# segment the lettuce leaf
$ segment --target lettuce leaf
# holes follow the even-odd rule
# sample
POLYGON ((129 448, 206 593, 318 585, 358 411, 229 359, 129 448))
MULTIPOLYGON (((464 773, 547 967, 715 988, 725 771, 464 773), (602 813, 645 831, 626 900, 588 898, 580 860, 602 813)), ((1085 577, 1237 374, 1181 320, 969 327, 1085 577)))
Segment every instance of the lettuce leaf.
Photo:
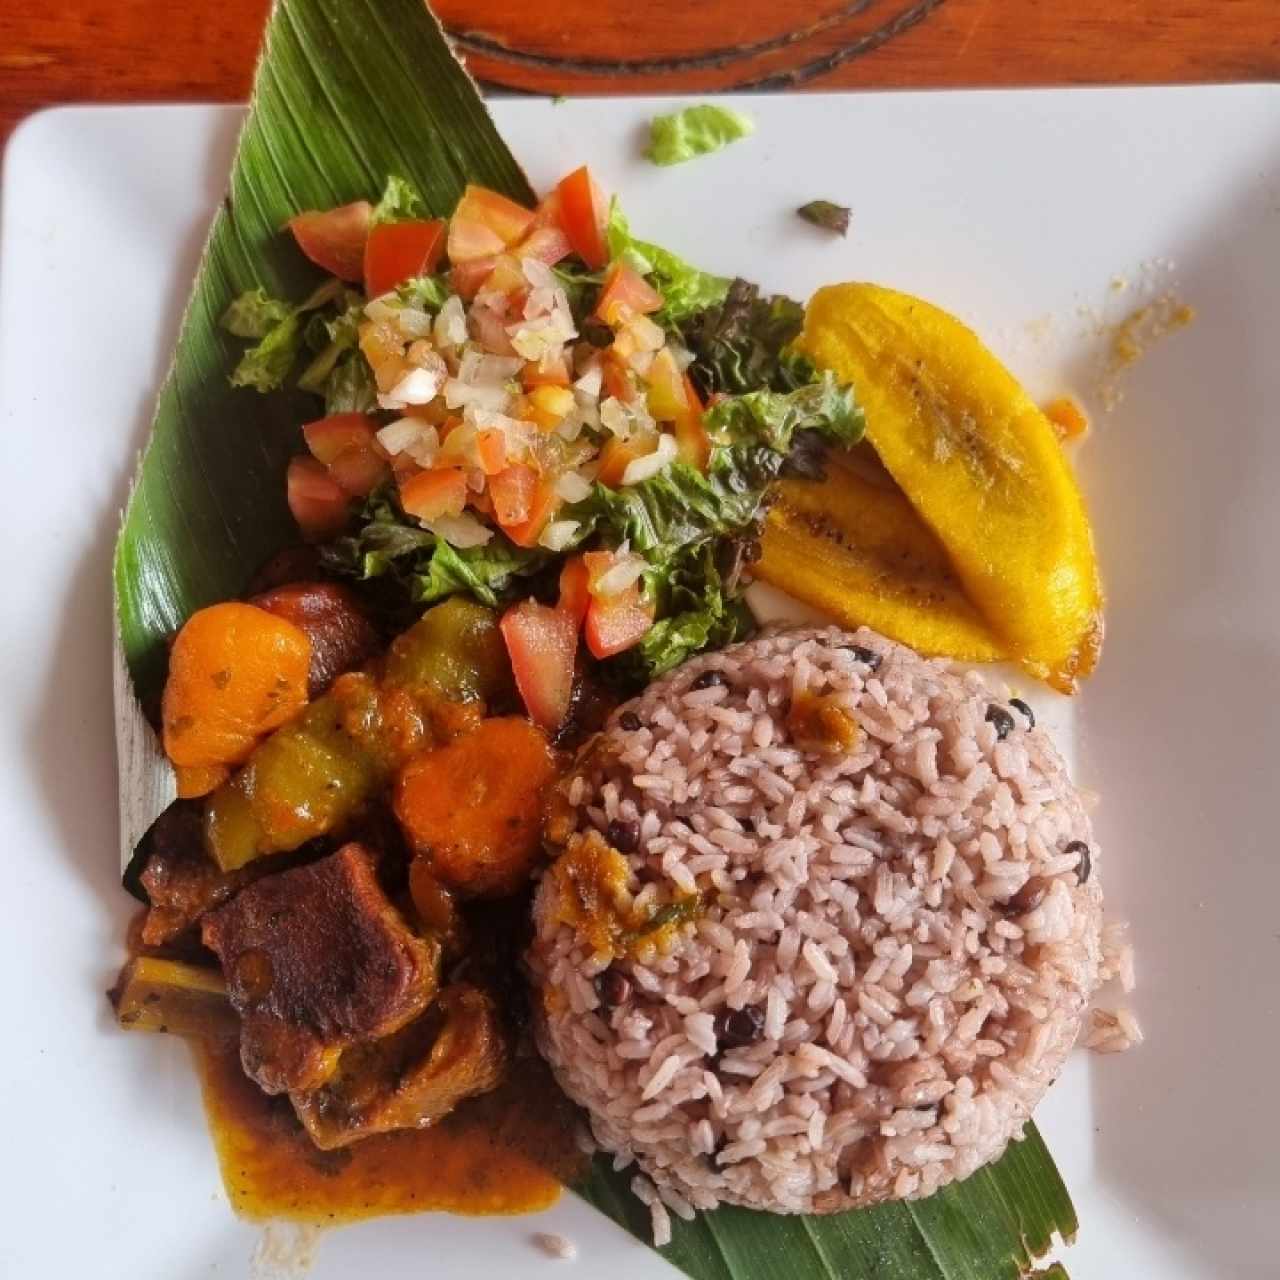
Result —
POLYGON ((790 391, 814 379, 816 372, 809 362, 788 350, 803 326, 804 310, 800 303, 782 295, 761 296, 758 286, 740 278, 731 279, 702 271, 660 246, 635 238, 616 198, 611 202, 607 230, 611 258, 620 258, 650 281, 663 296, 663 306, 654 318, 696 357, 690 372, 700 392, 735 395, 766 388, 779 391, 790 391))
POLYGON ((691 373, 701 392, 737 395, 766 388, 778 391, 792 390, 814 379, 816 371, 807 360, 791 353, 789 347, 803 327, 804 313, 802 305, 783 295, 762 297, 757 286, 740 278, 731 281, 720 301, 690 317, 681 327, 681 337, 696 359, 691 373))
POLYGON ((371 221, 373 225, 384 222, 423 218, 430 216, 425 202, 415 186, 404 178, 393 175, 388 178, 382 195, 372 214, 371 221))
POLYGON ((428 563, 417 573, 415 599, 427 604, 461 591, 466 592, 484 604, 494 608, 519 589, 519 580, 536 573, 549 562, 552 554, 542 549, 518 547, 500 534, 496 534, 487 546, 459 549, 438 540, 428 563))
POLYGON ((850 391, 826 372, 819 380, 789 393, 762 391, 720 402, 703 419, 714 444, 706 474, 680 462, 636 485, 616 490, 597 484, 587 498, 565 510, 565 517, 580 521, 578 542, 594 539, 614 548, 625 542, 650 563, 644 577, 646 597, 654 604, 657 621, 637 647, 613 661, 614 672, 627 684, 638 684, 663 673, 708 646, 720 647, 750 632, 750 616, 736 595, 738 574, 756 540, 770 483, 802 453, 809 467, 812 444, 850 446, 863 436, 863 416, 850 391))
POLYGON ((220 323, 225 330, 235 336, 247 339, 259 340, 265 337, 292 314, 293 309, 290 304, 270 296, 259 286, 243 293, 232 302, 222 316, 220 323))
POLYGON ((759 515, 767 486, 780 474, 786 457, 767 446, 736 446, 713 448, 706 475, 680 461, 642 482, 619 490, 596 484, 588 497, 564 510, 564 518, 578 520, 581 526, 576 540, 580 543, 597 534, 606 546, 616 547, 626 542, 655 566, 712 539, 745 531, 759 515))
POLYGON ((306 329, 302 317, 345 298, 348 291, 341 280, 330 278, 317 287, 301 304, 293 306, 268 296, 260 287, 243 293, 230 304, 220 319, 221 327, 235 336, 259 340, 244 353, 230 376, 231 385, 238 387, 251 387, 262 393, 278 390, 284 383, 302 350, 306 329))
POLYGON ((344 353, 354 351, 358 343, 358 328, 363 318, 364 301, 362 296, 349 291, 345 308, 334 316, 314 315, 306 327, 306 341, 317 353, 298 379, 298 387, 326 397, 330 378, 344 353))
POLYGON ((302 343, 303 329, 298 314, 291 312, 265 334, 261 341, 244 353, 230 376, 231 385, 238 387, 251 387, 262 394, 276 390, 283 385, 298 356, 302 343))
POLYGON ((723 399, 706 412, 702 423, 713 441, 722 444, 762 443, 781 454, 790 453, 798 431, 815 431, 828 442, 848 447, 861 441, 865 426, 864 417, 849 386, 838 381, 831 372, 824 370, 817 379, 789 392, 762 390, 723 399))
POLYGON ((687 550, 646 576, 645 593, 656 602, 659 619, 635 648, 620 656, 618 667, 623 676, 645 684, 704 649, 722 647, 749 634, 754 622, 744 603, 732 595, 731 584, 725 583, 717 563, 717 546, 706 542, 687 550))
POLYGON ((721 149, 730 143, 754 133, 754 123, 741 113, 721 105, 708 103, 692 106, 670 114, 655 117, 651 123, 650 143, 645 153, 653 163, 664 166, 681 163, 721 149))
POLYGON ((451 292, 445 277, 441 275, 415 277, 396 287, 396 296, 402 306, 433 313, 438 312, 447 300, 451 292))
MULTIPOLYGON (((576 325, 581 329, 588 319, 595 305, 606 273, 602 271, 590 272, 582 267, 563 262, 551 268, 556 281, 564 289, 576 325)), ((608 341, 612 341, 612 334, 608 333, 608 341)))
POLYGON ((494 608, 516 589, 516 580, 535 574, 551 560, 551 553, 539 548, 521 549, 498 533, 486 546, 460 549, 442 541, 401 511, 390 490, 384 490, 367 499, 358 532, 331 542, 322 549, 322 560, 328 569, 358 580, 391 579, 387 585, 407 603, 427 604, 464 591, 482 603, 494 608))
POLYGON ((371 413, 377 409, 376 388, 372 372, 367 362, 359 351, 353 350, 342 355, 324 384, 325 415, 350 412, 371 413))
POLYGON ((437 539, 430 532, 403 516, 386 493, 369 497, 360 516, 359 532, 333 540, 322 548, 321 558, 327 568, 354 578, 365 580, 391 575, 399 576, 403 568, 407 578, 418 556, 430 557, 437 539))
POLYGON ((673 253, 655 244, 632 237, 628 222, 616 197, 611 202, 607 228, 610 257, 620 258, 650 281, 663 296, 663 307, 654 318, 668 330, 675 331, 697 314, 719 306, 724 300, 730 285, 729 278, 714 275, 694 267, 673 253))
POLYGON ((851 391, 826 372, 819 381, 789 393, 763 391, 721 402, 707 413, 703 422, 714 443, 706 474, 679 461, 641 483, 616 490, 597 483, 585 499, 564 509, 564 518, 579 520, 578 544, 599 533, 610 547, 625 542, 656 566, 710 540, 747 531, 761 512, 768 486, 781 472, 804 435, 825 445, 850 446, 863 437, 863 417, 851 391))

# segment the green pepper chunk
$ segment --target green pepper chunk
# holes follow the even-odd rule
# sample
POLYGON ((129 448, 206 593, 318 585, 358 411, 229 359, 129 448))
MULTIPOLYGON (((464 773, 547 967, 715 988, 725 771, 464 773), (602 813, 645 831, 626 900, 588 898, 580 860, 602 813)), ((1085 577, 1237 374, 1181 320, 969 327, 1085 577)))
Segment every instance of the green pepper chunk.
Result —
POLYGON ((362 672, 346 674, 298 716, 259 744, 241 769, 211 795, 205 810, 204 833, 208 849, 224 872, 234 870, 259 857, 286 852, 349 825, 411 755, 436 743, 442 720, 456 726, 514 697, 510 667, 494 611, 456 596, 435 607, 394 641, 385 659, 362 672), (445 717, 440 711, 460 705, 471 708, 472 715, 445 717))

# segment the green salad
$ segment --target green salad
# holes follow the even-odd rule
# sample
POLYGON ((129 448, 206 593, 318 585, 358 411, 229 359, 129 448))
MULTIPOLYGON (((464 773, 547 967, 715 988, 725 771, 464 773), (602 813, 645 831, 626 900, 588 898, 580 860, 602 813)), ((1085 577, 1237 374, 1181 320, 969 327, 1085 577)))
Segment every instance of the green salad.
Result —
POLYGON ((469 186, 449 219, 429 219, 410 184, 393 176, 380 200, 297 214, 288 224, 299 247, 327 276, 299 303, 246 292, 224 314, 223 327, 250 342, 232 375, 233 383, 268 393, 292 383, 317 396, 316 418, 301 426, 305 448, 288 465, 288 499, 293 516, 329 571, 370 585, 382 607, 404 614, 458 592, 504 611, 502 628, 529 714, 551 728, 566 716, 576 667, 584 659, 621 684, 647 681, 704 648, 722 646, 751 628, 740 594, 753 559, 769 486, 784 470, 818 471, 825 448, 856 444, 864 427, 852 390, 788 350, 803 321, 802 307, 739 279, 716 277, 633 235, 616 200, 607 201, 588 169, 580 167, 529 209, 485 188, 469 186))

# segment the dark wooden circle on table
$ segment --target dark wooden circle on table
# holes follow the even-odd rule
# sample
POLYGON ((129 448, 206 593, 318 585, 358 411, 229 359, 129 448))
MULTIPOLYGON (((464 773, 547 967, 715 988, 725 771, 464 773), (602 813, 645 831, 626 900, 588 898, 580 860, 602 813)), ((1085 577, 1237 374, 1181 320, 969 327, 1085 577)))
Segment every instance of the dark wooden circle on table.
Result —
POLYGON ((794 88, 829 74, 854 59, 869 54, 929 17, 945 0, 829 0, 823 5, 807 0, 778 0, 755 11, 748 5, 731 17, 720 4, 654 5, 642 11, 653 20, 639 31, 634 7, 600 5, 596 24, 575 29, 567 41, 563 16, 530 6, 506 14, 500 38, 474 26, 445 3, 441 15, 477 74, 495 84, 530 89, 643 92, 668 90, 676 78, 685 89, 758 90, 794 88), (662 10, 672 8, 671 21, 662 21, 662 10))
MULTIPOLYGON (((536 94, 643 93, 699 94, 741 88, 837 89, 1197 82, 1280 79, 1280 32, 1276 0, 1077 0, 1069 4, 1035 0, 648 0, 437 0, 437 8, 477 76, 490 87, 536 94)), ((242 101, 246 98, 269 0, 222 0, 217 4, 156 4, 155 0, 48 0, 34 4, 0 3, 0 141, 26 112, 67 102, 242 101)))

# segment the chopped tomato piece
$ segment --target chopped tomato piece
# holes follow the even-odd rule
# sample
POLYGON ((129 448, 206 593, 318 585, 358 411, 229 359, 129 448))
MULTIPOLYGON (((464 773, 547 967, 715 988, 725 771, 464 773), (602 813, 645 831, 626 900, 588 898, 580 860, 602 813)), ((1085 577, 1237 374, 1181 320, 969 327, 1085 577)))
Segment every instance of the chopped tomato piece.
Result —
POLYGON ((592 596, 600 589, 600 579, 613 568, 617 566, 618 560, 618 553, 607 550, 600 552, 582 552, 582 562, 586 567, 586 587, 592 596))
POLYGON ((328 464, 348 449, 373 446, 376 441, 376 424, 364 413, 340 413, 303 425, 302 430, 307 448, 318 461, 328 464))
POLYGON ((443 219, 429 220, 411 220, 382 223, 372 228, 366 242, 363 266, 366 295, 371 298, 381 296, 408 280, 431 273, 438 263, 444 249, 445 225, 443 219))
POLYGON ((490 477, 488 488, 493 502, 495 518, 504 529, 510 526, 519 526, 529 518, 535 492, 538 482, 538 474, 533 468, 523 464, 515 464, 490 477))
POLYGON ((467 498, 467 482, 463 472, 455 467, 420 472, 401 483, 399 492, 401 505, 405 512, 421 520, 431 520, 447 515, 458 515, 464 510, 467 498))
POLYGON ((584 556, 575 556, 566 561, 559 580, 559 599, 557 607, 573 619, 576 628, 582 625, 590 602, 589 584, 590 574, 584 556))
POLYGON ((359 326, 359 347, 373 372, 378 391, 387 393, 405 376, 409 368, 404 357, 405 345, 403 336, 388 323, 367 321, 359 326))
POLYGON ((531 228, 531 232, 543 227, 551 227, 562 230, 563 221, 560 195, 558 189, 554 189, 545 196, 537 206, 531 228))
MULTIPOLYGON (((503 247, 515 244, 529 232, 535 220, 535 212, 487 188, 469 184, 455 209, 451 223, 460 220, 464 223, 473 223, 485 227, 501 240, 503 247)), ((455 258, 450 240, 450 257, 455 258)))
POLYGON ((676 419, 675 431, 681 460, 705 473, 709 464, 712 448, 712 443, 702 423, 703 405, 691 378, 686 373, 683 378, 686 401, 689 411, 685 417, 676 419))
POLYGON ((482 515, 492 518, 494 513, 492 499, 487 489, 476 491, 468 487, 468 504, 475 511, 482 515))
POLYGON ((568 256, 572 249, 568 237, 559 226, 535 226, 528 235, 516 248, 514 252, 521 258, 530 258, 550 266, 568 256))
POLYGON ((349 282, 360 282, 363 276, 365 251, 373 209, 371 203, 362 200, 326 211, 307 211, 294 216, 287 224, 302 252, 315 264, 331 274, 349 282))
POLYGON ((585 618, 584 635, 588 649, 598 659, 607 658, 632 647, 641 640, 653 624, 653 608, 643 600, 640 584, 636 583, 622 592, 607 599, 592 596, 585 618))
POLYGON ((347 493, 356 497, 365 497, 385 481, 391 472, 385 454, 375 447, 365 446, 355 446, 344 451, 328 464, 329 473, 347 493))
POLYGON ((544 478, 538 481, 531 499, 527 518, 522 522, 504 527, 504 531, 510 540, 520 546, 531 547, 537 545, 538 538, 559 505, 559 499, 552 484, 544 478))
POLYGON ((449 222, 447 241, 447 251, 450 260, 455 266, 485 258, 492 258, 504 251, 506 243, 498 234, 481 222, 455 214, 449 222))
POLYGON ((333 536, 345 528, 349 515, 350 497, 328 472, 324 465, 315 459, 299 455, 291 459, 287 471, 287 497, 289 508, 305 538, 317 540, 333 536))
POLYGON ((578 627, 570 616, 556 609, 528 600, 508 608, 500 623, 519 693, 532 720, 550 732, 558 729, 567 716, 572 701, 578 627))
POLYGON ((609 257, 607 234, 608 209, 604 194, 595 182, 587 167, 583 166, 562 179, 556 190, 560 207, 561 225, 568 238, 573 250, 591 270, 599 270, 607 264, 609 257))
POLYGON ((510 253, 503 253, 497 257, 493 270, 484 281, 482 287, 486 290, 509 294, 526 289, 528 285, 519 260, 510 253))
POLYGON ((570 373, 566 358, 562 352, 544 358, 538 362, 525 363, 521 371, 521 379, 525 388, 529 390, 542 386, 570 387, 570 373))
POLYGON ((496 263, 496 256, 491 255, 473 260, 454 263, 450 272, 450 283, 453 290, 465 300, 471 301, 492 272, 496 263))
POLYGON ((614 437, 607 442, 601 454, 601 464, 597 476, 600 483, 614 489, 621 485, 623 476, 629 463, 651 451, 653 445, 649 442, 636 439, 626 440, 614 437))
POLYGON ((676 421, 674 431, 680 460, 702 472, 706 472, 710 459, 712 447, 711 441, 698 416, 690 415, 676 421))
POLYGON ((642 276, 626 263, 618 261, 611 266, 606 276, 594 313, 596 317, 611 325, 616 324, 628 314, 650 314, 660 309, 663 302, 662 296, 642 276))
POLYGON ((607 550, 586 551, 582 556, 587 572, 587 584, 589 593, 594 598, 609 600, 620 596, 635 587, 646 564, 643 557, 635 553, 607 550))
POLYGON ((605 390, 606 394, 626 403, 634 401, 638 396, 638 390, 630 371, 611 349, 605 355, 601 363, 605 390))
POLYGON ((531 390, 528 395, 528 406, 527 415, 540 427, 548 431, 557 428, 573 408, 575 403, 573 392, 566 386, 540 385, 531 390))
POLYGON ((450 425, 440 433, 441 444, 434 465, 440 468, 476 468, 481 466, 479 451, 479 433, 473 428, 460 422, 456 425, 450 425))
POLYGON ((586 551, 582 557, 587 574, 588 591, 593 594, 599 581, 616 563, 615 553, 608 550, 586 551))
POLYGON ((673 423, 681 460, 705 472, 710 457, 711 442, 701 424, 702 406, 691 380, 681 372, 669 349, 664 347, 655 357, 647 376, 648 389, 647 404, 650 412, 657 421, 673 423))
POLYGON ((494 476, 507 467, 506 451, 506 437, 504 432, 496 428, 488 428, 477 431, 476 444, 480 467, 487 476, 494 476))
POLYGON ((649 411, 655 419, 661 422, 674 422, 689 415, 692 407, 689 400, 684 378, 669 348, 664 347, 656 355, 646 377, 648 386, 647 401, 649 411))

